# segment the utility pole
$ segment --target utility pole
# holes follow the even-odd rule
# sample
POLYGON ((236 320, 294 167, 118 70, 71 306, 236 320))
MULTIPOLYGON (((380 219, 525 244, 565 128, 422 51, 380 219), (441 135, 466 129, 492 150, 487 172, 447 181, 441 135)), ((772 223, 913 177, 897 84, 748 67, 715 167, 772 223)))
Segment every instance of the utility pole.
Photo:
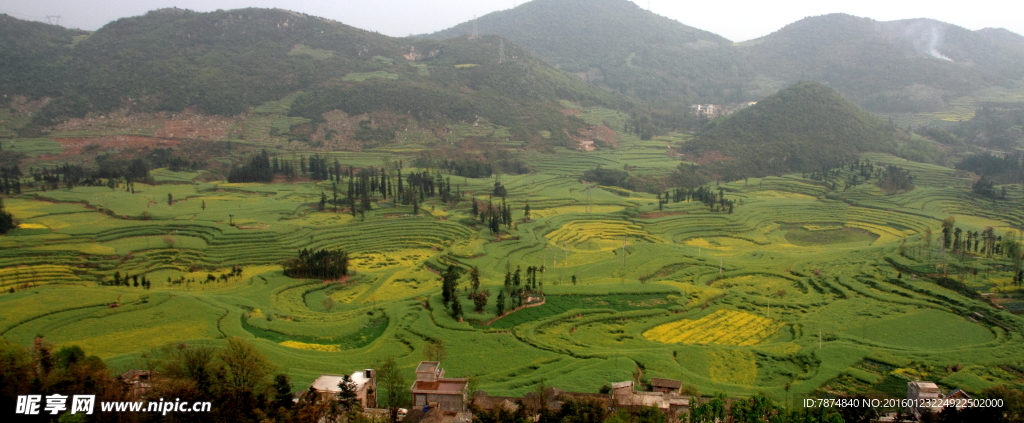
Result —
POLYGON ((499 64, 503 63, 505 60, 505 51, 504 40, 502 39, 500 40, 499 53, 499 64))
POLYGON ((475 39, 478 37, 479 33, 478 32, 477 17, 475 14, 473 17, 473 30, 472 34, 471 39, 475 39))

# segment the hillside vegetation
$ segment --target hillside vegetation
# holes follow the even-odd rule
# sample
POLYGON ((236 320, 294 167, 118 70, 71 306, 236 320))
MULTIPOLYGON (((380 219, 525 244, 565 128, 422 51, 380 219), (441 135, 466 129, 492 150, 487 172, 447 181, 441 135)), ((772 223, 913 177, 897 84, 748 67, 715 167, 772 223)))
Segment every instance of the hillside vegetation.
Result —
MULTIPOLYGON (((745 97, 734 88, 743 75, 737 73, 738 57, 729 40, 715 34, 688 26, 642 9, 633 2, 622 0, 535 0, 510 10, 495 12, 478 18, 474 26, 480 34, 496 34, 508 38, 563 70, 576 73, 585 80, 642 99, 674 103, 673 97, 684 96, 694 101, 745 97)), ((424 36, 435 39, 445 39, 473 33, 474 22, 466 22, 451 28, 424 36)))
POLYGON ((892 152, 895 146, 893 128, 873 115, 862 110, 830 88, 816 82, 803 82, 783 90, 737 113, 711 122, 697 137, 683 145, 684 151, 695 156, 705 156, 714 153, 725 157, 711 166, 717 171, 732 178, 739 178, 793 172, 809 172, 830 169, 855 160, 863 151, 892 152))
MULTIPOLYGON (((323 113, 337 108, 354 115, 376 112, 391 112, 444 125, 450 122, 474 122, 479 116, 512 128, 518 140, 541 140, 540 131, 547 131, 555 144, 571 144, 565 133, 579 127, 560 113, 560 99, 627 108, 627 102, 548 66, 514 44, 492 36, 442 41, 396 39, 315 17, 281 10, 247 9, 201 13, 177 9, 163 9, 138 17, 119 19, 64 50, 62 60, 52 64, 32 62, 51 73, 42 75, 53 85, 64 87, 60 90, 29 89, 36 74, 28 72, 7 77, 5 93, 34 96, 46 94, 56 97, 32 118, 35 126, 48 126, 66 119, 113 111, 139 112, 180 111, 191 108, 206 114, 232 116, 297 92, 307 92, 294 99, 296 107, 290 114, 318 121, 323 113)), ((31 26, 31 37, 60 32, 45 24, 31 26)), ((34 45, 16 45, 11 48, 20 54, 35 50, 34 45)))

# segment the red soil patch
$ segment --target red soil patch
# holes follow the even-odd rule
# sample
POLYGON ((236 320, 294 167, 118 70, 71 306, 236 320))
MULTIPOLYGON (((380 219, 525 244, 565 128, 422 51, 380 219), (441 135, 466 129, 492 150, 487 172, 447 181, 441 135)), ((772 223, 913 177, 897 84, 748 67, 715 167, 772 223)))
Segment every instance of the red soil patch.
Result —
POLYGON ((710 164, 715 162, 729 160, 735 159, 734 158, 726 156, 719 151, 715 150, 711 150, 704 153, 696 162, 697 164, 702 166, 710 164))
POLYGON ((561 109, 561 113, 566 116, 572 116, 579 115, 583 113, 582 110, 578 109, 571 108, 561 109))
POLYGON ((156 133, 157 138, 193 139, 209 141, 217 141, 225 139, 229 128, 232 126, 232 120, 218 116, 207 116, 196 114, 175 115, 171 120, 165 121, 162 127, 156 133))
POLYGON ((79 154, 86 148, 94 145, 99 148, 106 149, 141 148, 142 147, 159 148, 174 147, 181 141, 177 140, 145 137, 139 136, 121 135, 119 136, 110 136, 83 138, 56 138, 55 141, 61 144, 65 150, 64 155, 70 155, 79 154))

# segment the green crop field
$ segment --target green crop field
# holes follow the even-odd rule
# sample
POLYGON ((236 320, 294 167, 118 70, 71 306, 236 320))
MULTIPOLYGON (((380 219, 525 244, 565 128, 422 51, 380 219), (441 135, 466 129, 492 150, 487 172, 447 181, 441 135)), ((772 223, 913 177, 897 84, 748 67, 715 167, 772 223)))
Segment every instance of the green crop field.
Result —
MULTIPOLYGON (((906 380, 925 378, 972 391, 1002 383, 1024 385, 1019 373, 994 369, 1022 368, 1024 319, 988 302, 991 297, 1019 305, 1021 289, 1011 283, 1012 262, 988 254, 941 251, 941 222, 950 215, 965 232, 993 227, 1007 241, 1024 225, 1021 187, 1007 185, 1009 200, 996 202, 971 195, 971 181, 944 167, 914 163, 879 153, 865 156, 874 163, 902 165, 915 176, 913 190, 892 195, 869 183, 833 191, 822 182, 791 174, 710 185, 738 204, 732 213, 712 210, 697 201, 670 202, 659 208, 655 195, 581 183, 580 175, 588 169, 633 167, 645 175, 667 175, 681 162, 665 154, 665 142, 687 139, 681 133, 646 142, 620 133, 618 148, 584 153, 557 147, 553 153, 522 152, 533 173, 482 178, 449 177, 465 195, 457 205, 427 196, 417 209, 375 197, 366 215, 317 208, 321 195, 332 196, 332 184, 301 179, 264 184, 211 181, 202 174, 155 169, 152 184, 136 183, 134 193, 100 186, 25 192, 3 200, 21 226, 0 239, 0 336, 28 346, 37 334, 57 346, 77 344, 121 370, 140 366, 144 352, 173 342, 218 343, 233 335, 249 339, 302 388, 321 373, 350 372, 395 356, 410 378, 427 342, 445 341, 447 375, 476 377, 480 388, 494 395, 518 395, 534 390, 537 384, 595 393, 603 384, 630 379, 639 368, 646 377, 677 378, 706 392, 723 391, 735 396, 763 392, 780 399, 858 388, 896 395, 906 380), (296 279, 283 276, 282 262, 304 248, 348 251, 353 275, 340 281, 296 279), (517 310, 499 318, 495 302, 508 273, 536 266, 545 304, 517 310), (480 313, 467 297, 469 273, 461 275, 457 290, 466 315, 453 320, 442 301, 440 274, 448 265, 479 269, 482 289, 491 295, 480 313), (501 203, 492 193, 496 178, 506 187, 514 224, 497 236, 471 214, 470 198, 501 203), (109 284, 130 276, 146 277, 153 288, 109 284)), ((413 160, 426 147, 404 134, 400 145, 354 152, 323 152, 329 161, 359 168, 413 160)), ((257 107, 240 133, 287 129, 306 120, 282 116, 294 96, 257 107)), ((451 125, 451 137, 509 137, 509 128, 486 123, 451 125)), ((17 139, 3 146, 30 156, 60 153, 60 145, 50 140, 17 139)), ((629 117, 609 110, 584 108, 580 119, 619 128, 629 117)), ((388 78, 377 71, 346 78, 388 78)), ((321 54, 312 48, 294 54, 321 54)))

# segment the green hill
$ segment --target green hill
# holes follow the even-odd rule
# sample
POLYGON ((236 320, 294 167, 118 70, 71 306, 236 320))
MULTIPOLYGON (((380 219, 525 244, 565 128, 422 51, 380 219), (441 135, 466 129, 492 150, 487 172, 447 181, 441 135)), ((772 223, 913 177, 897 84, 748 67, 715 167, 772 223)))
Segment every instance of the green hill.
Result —
POLYGON ((791 172, 810 172, 833 168, 857 159, 860 153, 869 151, 890 152, 895 149, 894 130, 891 125, 862 110, 830 88, 815 82, 801 82, 764 99, 753 106, 712 122, 691 141, 683 144, 683 151, 697 161, 708 163, 710 170, 725 179, 733 179, 791 172))
POLYGON ((0 93, 9 94, 19 94, 34 98, 45 96, 54 96, 59 94, 68 60, 76 42, 87 35, 85 31, 62 28, 58 26, 20 20, 4 14, 0 14, 0 79, 0 93))
MULTIPOLYGON (((738 84, 745 76, 730 41, 718 35, 691 27, 642 9, 634 3, 626 0, 535 0, 510 10, 494 12, 476 19, 475 26, 480 34, 496 34, 510 39, 561 69, 576 73, 585 80, 641 99, 671 102, 681 101, 680 95, 693 102, 732 98, 739 100, 746 98, 738 84)), ((445 39, 473 33, 474 22, 466 22, 446 30, 423 36, 435 39, 445 39)))
MULTIPOLYGON (((204 113, 231 116, 299 91, 289 115, 318 120, 323 112, 340 109, 352 114, 386 111, 445 124, 454 121, 473 122, 478 116, 509 128, 519 141, 539 140, 546 131, 555 145, 572 143, 566 134, 578 125, 561 113, 561 99, 626 108, 628 102, 555 69, 509 41, 494 37, 466 37, 444 41, 392 38, 317 17, 276 9, 246 9, 201 13, 177 9, 162 9, 137 17, 119 19, 67 48, 62 60, 54 64, 37 58, 25 68, 52 66, 48 79, 64 89, 33 118, 36 125, 48 125, 65 118, 116 110, 135 112, 178 111, 193 107, 204 113)), ((3 93, 38 95, 42 93, 24 88, 32 86, 32 72, 11 75, 3 93)), ((21 51, 32 50, 28 44, 21 51)))

